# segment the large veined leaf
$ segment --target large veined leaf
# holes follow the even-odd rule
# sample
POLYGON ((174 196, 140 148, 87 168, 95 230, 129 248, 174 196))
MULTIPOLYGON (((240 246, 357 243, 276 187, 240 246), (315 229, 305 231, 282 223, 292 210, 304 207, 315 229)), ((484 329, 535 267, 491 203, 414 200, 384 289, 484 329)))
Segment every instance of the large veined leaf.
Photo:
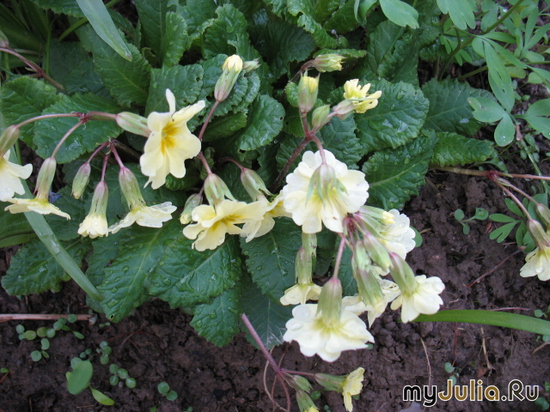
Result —
POLYGON ((485 140, 479 140, 472 138, 465 137, 455 133, 443 132, 436 134, 437 138, 437 142, 434 148, 433 156, 430 163, 434 165, 443 166, 465 165, 466 164, 485 161, 495 153, 492 142, 485 140))
POLYGON ((371 92, 381 89, 382 93, 378 106, 362 114, 356 115, 358 136, 364 148, 365 153, 390 147, 394 148, 404 144, 418 135, 426 117, 429 107, 429 102, 420 90, 409 84, 401 82, 393 84, 383 80, 371 87, 371 92))
POLYGON ((421 135, 407 144, 395 149, 390 149, 376 152, 363 166, 363 170, 370 185, 368 203, 386 210, 394 208, 399 209, 413 195, 417 194, 419 188, 424 182, 426 173, 432 156, 435 143, 435 133, 421 135))
POLYGON ((424 127, 435 130, 437 132, 453 132, 468 135, 472 135, 479 129, 480 125, 473 117, 473 111, 467 99, 482 97, 488 98, 492 95, 484 90, 472 88, 467 84, 451 79, 440 81, 434 79, 423 85, 422 90, 425 97, 429 100, 430 104, 424 127))
MULTIPOLYGON (((114 121, 90 121, 75 130, 61 147, 56 157, 57 163, 62 164, 76 159, 85 153, 93 151, 98 145, 118 136, 122 131, 114 121)), ((60 140, 69 129, 77 123, 77 119, 72 117, 64 117, 60 118, 51 118, 38 121, 35 126, 34 142, 37 147, 37 153, 44 158, 49 157, 60 140)), ((44 110, 42 114, 50 114, 79 112, 86 113, 90 111, 100 111, 110 113, 117 113, 123 110, 119 106, 104 98, 91 94, 77 94, 70 97, 65 96, 58 102, 44 110)))
POLYGON ((294 269, 296 254, 302 243, 302 231, 292 220, 285 218, 278 218, 273 229, 265 235, 247 243, 241 239, 241 248, 247 257, 246 264, 253 280, 264 293, 275 302, 279 301, 285 290, 293 285, 295 281, 295 269, 294 269))
POLYGON ((157 0, 153 1, 147 0, 136 0, 135 3, 139 17, 144 39, 147 46, 149 46, 157 56, 163 57, 164 53, 162 46, 168 29, 166 17, 168 10, 168 0, 157 0))
POLYGON ((185 50, 189 47, 191 40, 187 32, 187 25, 183 17, 178 14, 173 12, 166 13, 166 20, 167 30, 163 39, 162 45, 163 55, 163 65, 170 66, 177 64, 182 57, 185 50))

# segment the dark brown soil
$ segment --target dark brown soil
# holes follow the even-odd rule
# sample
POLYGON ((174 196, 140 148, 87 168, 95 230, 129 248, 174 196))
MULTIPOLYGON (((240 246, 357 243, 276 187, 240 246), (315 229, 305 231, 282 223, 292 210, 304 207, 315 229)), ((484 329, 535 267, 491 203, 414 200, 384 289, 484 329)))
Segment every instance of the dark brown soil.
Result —
MULTIPOLYGON (((81 341, 68 332, 61 332, 51 341, 50 359, 33 362, 29 354, 40 347, 38 341, 19 341, 13 321, 0 324, 0 366, 10 369, 8 376, 0 375, 0 412, 145 411, 156 405, 159 411, 185 411, 191 406, 194 412, 229 411, 272 411, 272 406, 263 388, 262 378, 265 360, 241 335, 226 347, 218 348, 196 335, 189 325, 190 317, 160 301, 153 301, 141 307, 131 316, 119 323, 101 327, 102 317, 93 327, 81 321, 72 327, 86 336, 81 341), (88 348, 95 352, 101 341, 107 341, 112 348, 111 361, 126 369, 137 382, 136 389, 128 389, 121 383, 115 387, 109 386, 109 368, 100 364, 97 356, 93 359, 94 371, 92 386, 116 400, 115 407, 99 406, 88 391, 76 396, 67 393, 65 376, 70 360, 88 348), (165 380, 180 396, 172 402, 165 399, 157 392, 157 384, 165 380)), ((287 369, 344 374, 360 366, 365 368, 364 390, 355 402, 355 411, 380 411, 421 410, 421 406, 402 401, 403 385, 430 384, 443 391, 448 375, 443 365, 448 361, 457 367, 458 384, 466 385, 473 379, 480 379, 484 386, 494 385, 506 394, 509 382, 517 378, 527 385, 542 385, 550 379, 550 346, 534 352, 543 342, 534 334, 497 327, 463 324, 425 323, 400 324, 399 313, 388 311, 371 328, 376 341, 372 350, 345 352, 335 364, 324 363, 318 358, 304 358, 295 343, 275 348, 273 354, 287 369)), ((405 209, 415 227, 423 233, 424 244, 409 254, 408 260, 417 273, 441 277, 446 285, 443 297, 446 309, 487 309, 510 308, 512 312, 532 315, 534 309, 545 309, 549 305, 550 287, 536 278, 524 279, 518 275, 525 255, 512 243, 500 244, 488 239, 487 222, 474 222, 469 236, 463 235, 461 226, 451 215, 460 207, 471 217, 476 207, 483 207, 492 212, 506 212, 502 194, 493 184, 480 178, 430 171, 427 184, 418 196, 410 201, 405 209), (473 281, 503 262, 501 266, 472 286, 473 281)), ((24 297, 20 300, 0 290, 0 313, 88 313, 84 294, 72 283, 67 283, 61 292, 24 297)), ((451 411, 537 411, 533 402, 452 401, 439 401, 432 410, 451 411)), ((322 411, 325 404, 334 412, 345 411, 339 394, 323 393, 317 403, 322 411)), ((53 322, 23 321, 27 330, 49 325, 53 322)), ((5 272, 5 262, 9 253, 4 250, 0 273, 5 272)))

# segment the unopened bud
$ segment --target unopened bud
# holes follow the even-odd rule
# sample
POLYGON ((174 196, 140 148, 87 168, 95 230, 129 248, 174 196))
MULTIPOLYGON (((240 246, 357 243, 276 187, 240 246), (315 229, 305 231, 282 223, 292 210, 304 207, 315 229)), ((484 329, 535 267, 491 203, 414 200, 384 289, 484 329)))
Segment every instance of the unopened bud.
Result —
POLYGON ((88 183, 90 177, 91 171, 91 166, 89 162, 84 162, 78 170, 73 180, 72 189, 72 194, 75 199, 79 199, 82 195, 88 183))
POLYGON ((318 93, 319 77, 311 77, 306 74, 301 76, 298 86, 298 105, 299 109, 302 114, 309 113, 313 108, 316 102, 318 93))
POLYGON ((321 373, 315 373, 315 379, 318 384, 322 386, 325 390, 329 391, 342 392, 344 383, 346 379, 346 376, 339 376, 321 373))
POLYGON ((135 134, 147 137, 151 134, 151 131, 147 125, 147 119, 141 116, 134 113, 128 112, 121 112, 115 116, 116 122, 118 126, 125 130, 135 134))
POLYGON ((312 386, 308 379, 298 375, 291 375, 287 380, 290 386, 298 391, 302 391, 307 393, 311 392, 312 388, 312 386))
POLYGON ((368 232, 363 235, 364 237, 362 243, 364 247, 374 263, 382 269, 386 273, 388 272, 391 262, 387 248, 374 236, 368 232))
POLYGON ((332 111, 333 111, 334 115, 341 119, 344 119, 348 117, 355 109, 354 103, 348 100, 344 100, 340 102, 340 103, 333 107, 332 111))
POLYGON ((120 187, 130 209, 138 208, 145 205, 145 201, 142 195, 139 183, 135 175, 131 170, 124 166, 120 168, 118 178, 120 187))
POLYGON ((366 268, 359 268, 354 258, 352 261, 352 272, 357 284, 359 295, 364 304, 374 308, 375 311, 380 312, 384 310, 386 305, 385 297, 376 274, 373 271, 374 267, 366 268))
POLYGON ((180 216, 180 220, 181 224, 185 225, 191 222, 192 218, 192 211, 197 207, 203 203, 203 197, 201 193, 197 193, 189 196, 185 204, 183 212, 180 216))
POLYGON ((204 192, 209 203, 209 204, 213 206, 227 198, 232 200, 236 200, 223 180, 218 176, 212 173, 210 173, 207 177, 204 182, 204 192))
POLYGON ((544 204, 536 202, 536 209, 537 213, 543 221, 547 229, 546 228, 547 232, 550 228, 550 210, 544 204))
POLYGON ((11 125, 4 130, 0 137, 0 157, 3 157, 6 152, 10 149, 20 136, 20 131, 18 127, 11 125))
POLYGON ((313 130, 316 131, 318 130, 328 123, 330 119, 329 117, 330 109, 330 105, 325 105, 320 107, 319 107, 314 110, 312 116, 312 122, 313 130))
POLYGON ((224 63, 222 67, 222 73, 215 86, 214 95, 215 99, 219 102, 224 101, 228 97, 236 82, 238 77, 243 69, 243 61, 240 56, 236 55, 232 55, 227 58, 224 63))
POLYGON ((315 405, 310 397, 306 392, 299 390, 298 390, 296 394, 296 398, 300 411, 301 412, 319 412, 319 410, 315 405))
POLYGON ((57 162, 54 157, 50 157, 45 159, 39 171, 37 179, 36 190, 36 198, 44 200, 49 200, 49 194, 53 180, 55 175, 57 162))
POLYGON ((527 219, 527 227, 529 231, 533 237, 538 247, 542 249, 550 247, 550 237, 546 233, 540 222, 536 220, 532 219, 527 219))
POLYGON ((249 61, 245 61, 243 65, 243 70, 247 73, 256 70, 260 67, 260 63, 259 63, 258 59, 254 59, 256 60, 249 61))
POLYGON ((241 182, 249 195, 254 201, 263 196, 268 196, 272 194, 267 188, 263 180, 256 172, 252 170, 247 168, 242 168, 240 176, 241 182))
POLYGON ((102 180, 96 186, 92 200, 90 209, 90 213, 96 213, 104 216, 106 213, 108 201, 108 186, 106 182, 102 180))
POLYGON ((342 62, 344 58, 343 56, 336 54, 324 54, 316 57, 311 63, 316 70, 320 72, 327 72, 338 71, 342 70, 342 62))

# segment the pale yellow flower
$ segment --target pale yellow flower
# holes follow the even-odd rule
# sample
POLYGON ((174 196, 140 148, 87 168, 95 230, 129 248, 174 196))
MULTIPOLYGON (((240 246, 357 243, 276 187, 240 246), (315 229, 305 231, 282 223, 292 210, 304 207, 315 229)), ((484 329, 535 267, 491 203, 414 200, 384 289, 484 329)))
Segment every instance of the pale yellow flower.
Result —
POLYGON ((151 131, 144 148, 144 153, 140 159, 142 173, 149 177, 147 184, 151 183, 153 189, 157 189, 164 184, 168 173, 180 179, 186 175, 185 160, 195 157, 201 151, 201 144, 198 138, 190 132, 187 126, 188 121, 205 107, 205 102, 202 100, 190 106, 183 108, 176 112, 175 98, 172 92, 167 88, 166 95, 169 106, 169 112, 165 113, 152 112, 147 118, 147 126, 151 131))
POLYGON ((10 151, 8 150, 3 157, 0 157, 0 201, 7 201, 12 198, 16 193, 22 196, 25 192, 20 179, 26 179, 31 175, 33 167, 29 164, 23 166, 10 162, 9 159, 10 151))
POLYGON ((108 223, 104 214, 98 213, 89 213, 81 224, 79 225, 78 234, 82 236, 88 236, 93 239, 97 237, 108 236, 108 223))
POLYGON ((542 281, 546 281, 550 279, 550 248, 546 247, 541 248, 537 247, 525 257, 526 262, 524 266, 520 269, 520 276, 524 277, 528 277, 537 276, 542 281))
POLYGON ((252 239, 260 237, 268 233, 275 225, 274 217, 289 216, 289 214, 283 209, 283 199, 281 195, 279 195, 270 203, 265 197, 261 197, 257 200, 265 205, 265 213, 261 219, 249 221, 243 225, 241 236, 246 237, 246 242, 250 242, 252 239))
POLYGON ((410 219, 405 214, 401 214, 395 208, 387 212, 394 216, 393 222, 389 224, 385 224, 380 228, 378 240, 391 252, 397 253, 400 257, 405 258, 407 253, 411 251, 416 245, 414 240, 415 234, 414 230, 410 226, 410 219))
POLYGON ((11 205, 6 207, 4 210, 9 211, 13 214, 18 213, 34 212, 45 215, 54 214, 63 217, 70 221, 70 215, 62 211, 58 208, 52 204, 46 199, 41 198, 25 199, 13 198, 15 199, 8 199, 9 202, 14 203, 11 205))
POLYGON ((414 276, 415 288, 411 292, 401 289, 401 294, 395 299, 391 305, 391 309, 395 310, 401 307, 401 318, 404 323, 414 320, 421 314, 431 315, 437 313, 443 302, 440 296, 445 287, 443 283, 439 277, 432 277, 428 278, 424 275, 414 276))
POLYGON ((178 208, 170 202, 165 202, 161 204, 151 206, 147 206, 143 203, 141 204, 136 204, 124 218, 113 226, 109 227, 109 231, 112 233, 117 233, 120 229, 131 226, 134 222, 143 227, 161 228, 164 222, 168 221, 172 218, 171 214, 178 208))
POLYGON ((367 329, 365 324, 356 314, 346 310, 341 311, 339 320, 335 323, 327 324, 322 315, 317 313, 318 304, 303 304, 295 307, 292 312, 293 316, 286 324, 287 331, 283 337, 284 341, 290 342, 294 340, 298 342, 302 353, 306 356, 312 356, 317 354, 325 361, 332 362, 338 359, 342 351, 366 348, 366 342, 374 342, 374 338, 367 329))
POLYGON ((301 226, 304 233, 317 233, 321 231, 323 223, 329 230, 339 233, 343 233, 343 218, 349 213, 357 212, 367 199, 369 186, 362 172, 348 169, 346 164, 337 160, 331 152, 324 150, 326 164, 322 164, 321 152, 314 153, 309 151, 304 154, 302 160, 293 172, 286 177, 287 183, 282 190, 285 211, 290 212, 294 221, 297 225, 301 226), (326 182, 320 172, 323 165, 323 174, 328 177, 326 182))
POLYGON ((370 327, 372 327, 373 322, 385 312, 387 305, 396 299, 401 293, 397 284, 386 279, 379 279, 381 289, 383 294, 379 300, 369 304, 365 304, 359 295, 344 297, 342 303, 342 309, 350 311, 358 315, 367 312, 368 314, 368 323, 370 327))
POLYGON ((353 412, 352 396, 359 395, 363 387, 362 383, 364 378, 364 368, 360 367, 359 368, 350 373, 346 378, 343 384, 343 388, 342 393, 345 407, 348 412, 353 412))
POLYGON ((215 249, 223 243, 226 234, 241 234, 244 230, 237 225, 262 219, 266 211, 266 207, 265 203, 259 202, 248 203, 230 200, 225 199, 215 205, 217 206, 205 205, 201 205, 195 208, 192 213, 192 220, 198 223, 186 226, 182 233, 189 239, 196 239, 192 246, 198 251, 211 250, 215 249))
POLYGON ((306 284, 298 283, 284 291, 284 295, 280 299, 280 303, 285 306, 289 305, 293 305, 304 304, 309 300, 318 300, 322 289, 320 286, 315 284, 313 282, 306 284))
POLYGON ((344 99, 352 102, 356 113, 363 113, 377 106, 378 100, 381 96, 382 92, 378 91, 372 94, 368 95, 368 92, 371 86, 370 83, 360 87, 358 79, 348 80, 344 85, 344 99))

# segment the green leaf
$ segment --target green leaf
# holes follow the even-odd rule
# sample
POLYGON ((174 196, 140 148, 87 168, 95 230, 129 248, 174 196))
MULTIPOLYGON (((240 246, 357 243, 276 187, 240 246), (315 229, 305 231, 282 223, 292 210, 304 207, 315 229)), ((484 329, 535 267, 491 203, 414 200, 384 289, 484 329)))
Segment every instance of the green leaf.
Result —
POLYGON ((156 55, 162 58, 164 55, 164 50, 162 46, 166 35, 169 29, 167 25, 168 0, 157 0, 153 1, 147 0, 136 0, 135 3, 142 29, 145 44, 151 48, 156 55))
POLYGON ((455 133, 450 133, 444 132, 442 133, 437 133, 437 142, 434 148, 433 156, 431 161, 431 165, 444 166, 464 165, 470 163, 483 162, 492 156, 495 152, 492 143, 486 140, 479 140, 465 137, 455 133))
MULTIPOLYGON (((246 313, 251 323, 268 350, 279 344, 283 343, 283 336, 286 331, 286 323, 292 316, 291 312, 292 308, 275 302, 261 292, 254 282, 248 282, 242 294, 241 300, 243 313, 246 313)), ((254 340, 248 332, 246 337, 252 344, 257 346, 254 340)))
POLYGON ((231 340, 240 330, 240 287, 235 287, 225 291, 220 295, 214 298, 212 302, 198 305, 195 309, 194 315, 190 324, 197 332, 197 333, 216 345, 221 347, 227 345, 231 340))
MULTIPOLYGON (((60 197, 55 201, 55 205, 71 216, 71 220, 68 221, 60 216, 52 215, 45 216, 48 223, 60 241, 65 241, 75 239, 79 237, 78 230, 80 224, 85 218, 89 209, 82 201, 74 198, 71 194, 71 190, 70 186, 64 186, 59 192, 60 197)), ((91 203, 92 192, 85 197, 88 199, 87 205, 91 203)))
POLYGON ((152 111, 163 112, 168 112, 168 104, 166 98, 166 89, 170 89, 174 94, 176 98, 176 110, 196 102, 199 96, 203 83, 204 70, 200 64, 193 64, 192 65, 182 66, 178 65, 171 67, 164 67, 160 69, 152 69, 151 84, 145 112, 149 115, 152 111))
POLYGON ((489 75, 489 83, 494 94, 506 111, 510 112, 514 106, 515 100, 515 96, 510 75, 504 63, 491 42, 481 40, 483 39, 477 36, 472 45, 475 48, 477 41, 482 42, 482 46, 488 69, 489 75))
POLYGON ((66 14, 75 17, 84 17, 84 14, 80 8, 76 0, 33 0, 38 6, 44 9, 50 9, 56 13, 61 14, 66 14))
POLYGON ((477 10, 477 3, 471 0, 437 0, 437 4, 443 14, 449 14, 452 21, 459 29, 464 30, 468 27, 472 29, 475 27, 475 18, 474 14, 477 10))
MULTIPOLYGON (((62 95, 57 95, 56 89, 42 80, 40 80, 27 76, 23 76, 2 84, 0 91, 0 113, 2 113, 4 124, 9 125, 16 124, 28 119, 42 114, 42 111, 60 99, 62 95)), ((21 128, 21 139, 34 150, 36 147, 32 140, 35 123, 32 123, 21 128)))
POLYGON ((287 5, 289 13, 293 16, 297 17, 296 24, 307 32, 311 33, 316 43, 319 48, 337 48, 342 46, 338 41, 330 36, 320 23, 317 22, 314 15, 315 11, 313 5, 309 2, 305 2, 302 0, 288 0, 287 5))
POLYGON ((91 50, 93 54, 94 63, 96 71, 111 94, 121 105, 127 107, 134 103, 140 105, 144 105, 147 100, 149 85, 151 74, 151 67, 135 46, 131 44, 127 44, 132 57, 132 61, 125 60, 104 42, 98 38, 95 34, 88 30, 79 29, 78 32, 80 38, 86 37, 90 43, 91 50))
POLYGON ((178 63, 182 57, 184 52, 190 46, 190 39, 187 32, 187 25, 185 20, 179 15, 173 12, 166 13, 166 31, 164 35, 162 43, 163 57, 163 66, 172 66, 178 63))
POLYGON ((418 20, 418 13, 413 7, 406 3, 402 1, 398 0, 380 0, 380 4, 383 12, 386 17, 391 21, 396 24, 403 27, 408 26, 414 29, 419 27, 418 20))
POLYGON ((128 48, 114 24, 114 23, 105 5, 102 0, 76 0, 80 8, 99 37, 104 41, 117 53, 123 58, 131 62, 132 60, 132 56, 128 48))
POLYGON ((510 115, 506 114, 499 123, 495 129, 494 134, 495 141, 500 147, 505 146, 510 144, 514 141, 516 130, 514 123, 510 115))
POLYGON ((432 135, 422 135, 401 147, 377 152, 363 165, 363 170, 370 185, 368 203, 386 210, 394 208, 399 209, 413 195, 417 195, 419 187, 423 185, 435 143, 435 137, 432 131, 432 135))
POLYGON ((116 404, 115 403, 115 401, 107 396, 103 393, 91 387, 90 388, 91 392, 95 400, 99 402, 100 404, 108 406, 116 404))
POLYGON ((70 371, 66 372, 67 384, 67 388, 70 393, 74 395, 78 395, 80 393, 89 386, 91 379, 93 375, 93 366, 90 361, 86 360, 77 364, 74 368, 72 372, 70 371))
MULTIPOLYGON (((122 131, 113 121, 89 121, 85 126, 81 126, 71 134, 67 141, 61 147, 56 157, 57 163, 62 164, 75 160, 83 154, 94 150, 98 145, 118 136, 122 131)), ((77 118, 67 117, 46 119, 36 122, 34 142, 37 147, 37 154, 44 158, 49 157, 63 135, 77 122, 77 118)), ((71 97, 65 96, 56 103, 44 110, 42 114, 52 114, 61 113, 99 111, 114 113, 122 111, 120 107, 105 98, 91 94, 77 94, 71 97)))
POLYGON ((491 123, 496 122, 500 120, 508 114, 502 107, 499 103, 492 99, 484 97, 472 97, 468 99, 469 104, 472 106, 474 110, 473 115, 475 119, 481 122, 491 123))
POLYGON ((28 242, 36 237, 36 235, 23 214, 13 214, 4 210, 4 207, 0 207, 0 226, 2 230, 0 234, 0 248, 12 246, 28 242))
POLYGON ((99 75, 95 72, 92 57, 82 47, 80 43, 76 42, 66 42, 60 43, 53 40, 50 46, 50 62, 56 62, 50 65, 50 75, 57 81, 64 86, 67 94, 82 93, 92 93, 106 97, 108 97, 108 93, 99 75))
POLYGON ((523 117, 529 124, 530 126, 538 132, 544 135, 545 137, 550 138, 550 99, 544 99, 536 102, 531 105, 528 109, 526 113, 523 117))
POLYGON ((393 84, 383 80, 371 87, 371 91, 381 90, 382 94, 377 107, 355 117, 357 125, 358 137, 363 147, 363 152, 365 153, 390 147, 394 148, 404 144, 417 136, 423 124, 429 108, 429 102, 420 90, 409 84, 401 82, 393 84))
POLYGON ((357 26, 357 19, 355 18, 354 7, 355 0, 348 0, 344 5, 337 10, 331 15, 329 20, 325 23, 324 28, 329 31, 335 30, 340 35, 354 30, 357 26))
POLYGON ((285 111, 283 106, 275 99, 267 95, 261 95, 250 105, 250 111, 248 115, 248 122, 246 127, 237 134, 236 143, 239 149, 245 151, 253 150, 269 144, 279 133, 282 130, 285 111))
POLYGON ((233 288, 242 273, 240 254, 237 246, 238 242, 234 237, 228 236, 223 245, 212 251, 199 252, 192 248, 192 241, 181 235, 181 225, 174 223, 178 232, 170 242, 165 242, 163 254, 159 259, 157 267, 149 276, 147 286, 150 293, 169 303, 173 307, 192 307, 200 303, 204 303, 226 290, 233 288))
POLYGON ((504 327, 531 332, 537 334, 546 335, 550 335, 550 322, 545 320, 523 315, 496 311, 480 310, 444 310, 432 315, 421 315, 414 321, 418 322, 431 321, 442 322, 459 322, 490 325, 504 327))
POLYGON ((209 123, 208 127, 203 137, 203 141, 207 142, 222 139, 230 136, 242 129, 247 125, 247 115, 243 112, 237 112, 222 117, 218 117, 209 123))
MULTIPOLYGON (((11 260, 10 266, 2 280, 2 285, 10 295, 27 295, 33 293, 40 293, 49 290, 59 291, 62 282, 69 280, 70 276, 65 272, 52 255, 45 247, 40 240, 34 240, 21 248, 11 260)), ((83 258, 89 249, 89 242, 81 238, 71 241, 62 243, 69 254, 75 261, 81 262, 83 258)))
POLYGON ((472 88, 466 83, 461 83, 453 79, 449 79, 442 81, 434 79, 423 85, 422 90, 425 96, 431 102, 424 126, 437 132, 454 132, 459 134, 470 135, 474 134, 480 127, 479 123, 473 119, 473 112, 472 108, 468 102, 468 99, 481 97, 488 98, 492 95, 484 90, 472 88))
POLYGON ((285 218, 278 218, 276 222, 274 228, 267 234, 248 243, 241 239, 241 246, 243 253, 247 256, 246 265, 254 281, 265 295, 269 296, 274 302, 278 302, 284 291, 295 283, 295 260, 297 251, 302 245, 301 230, 292 220, 285 218))

